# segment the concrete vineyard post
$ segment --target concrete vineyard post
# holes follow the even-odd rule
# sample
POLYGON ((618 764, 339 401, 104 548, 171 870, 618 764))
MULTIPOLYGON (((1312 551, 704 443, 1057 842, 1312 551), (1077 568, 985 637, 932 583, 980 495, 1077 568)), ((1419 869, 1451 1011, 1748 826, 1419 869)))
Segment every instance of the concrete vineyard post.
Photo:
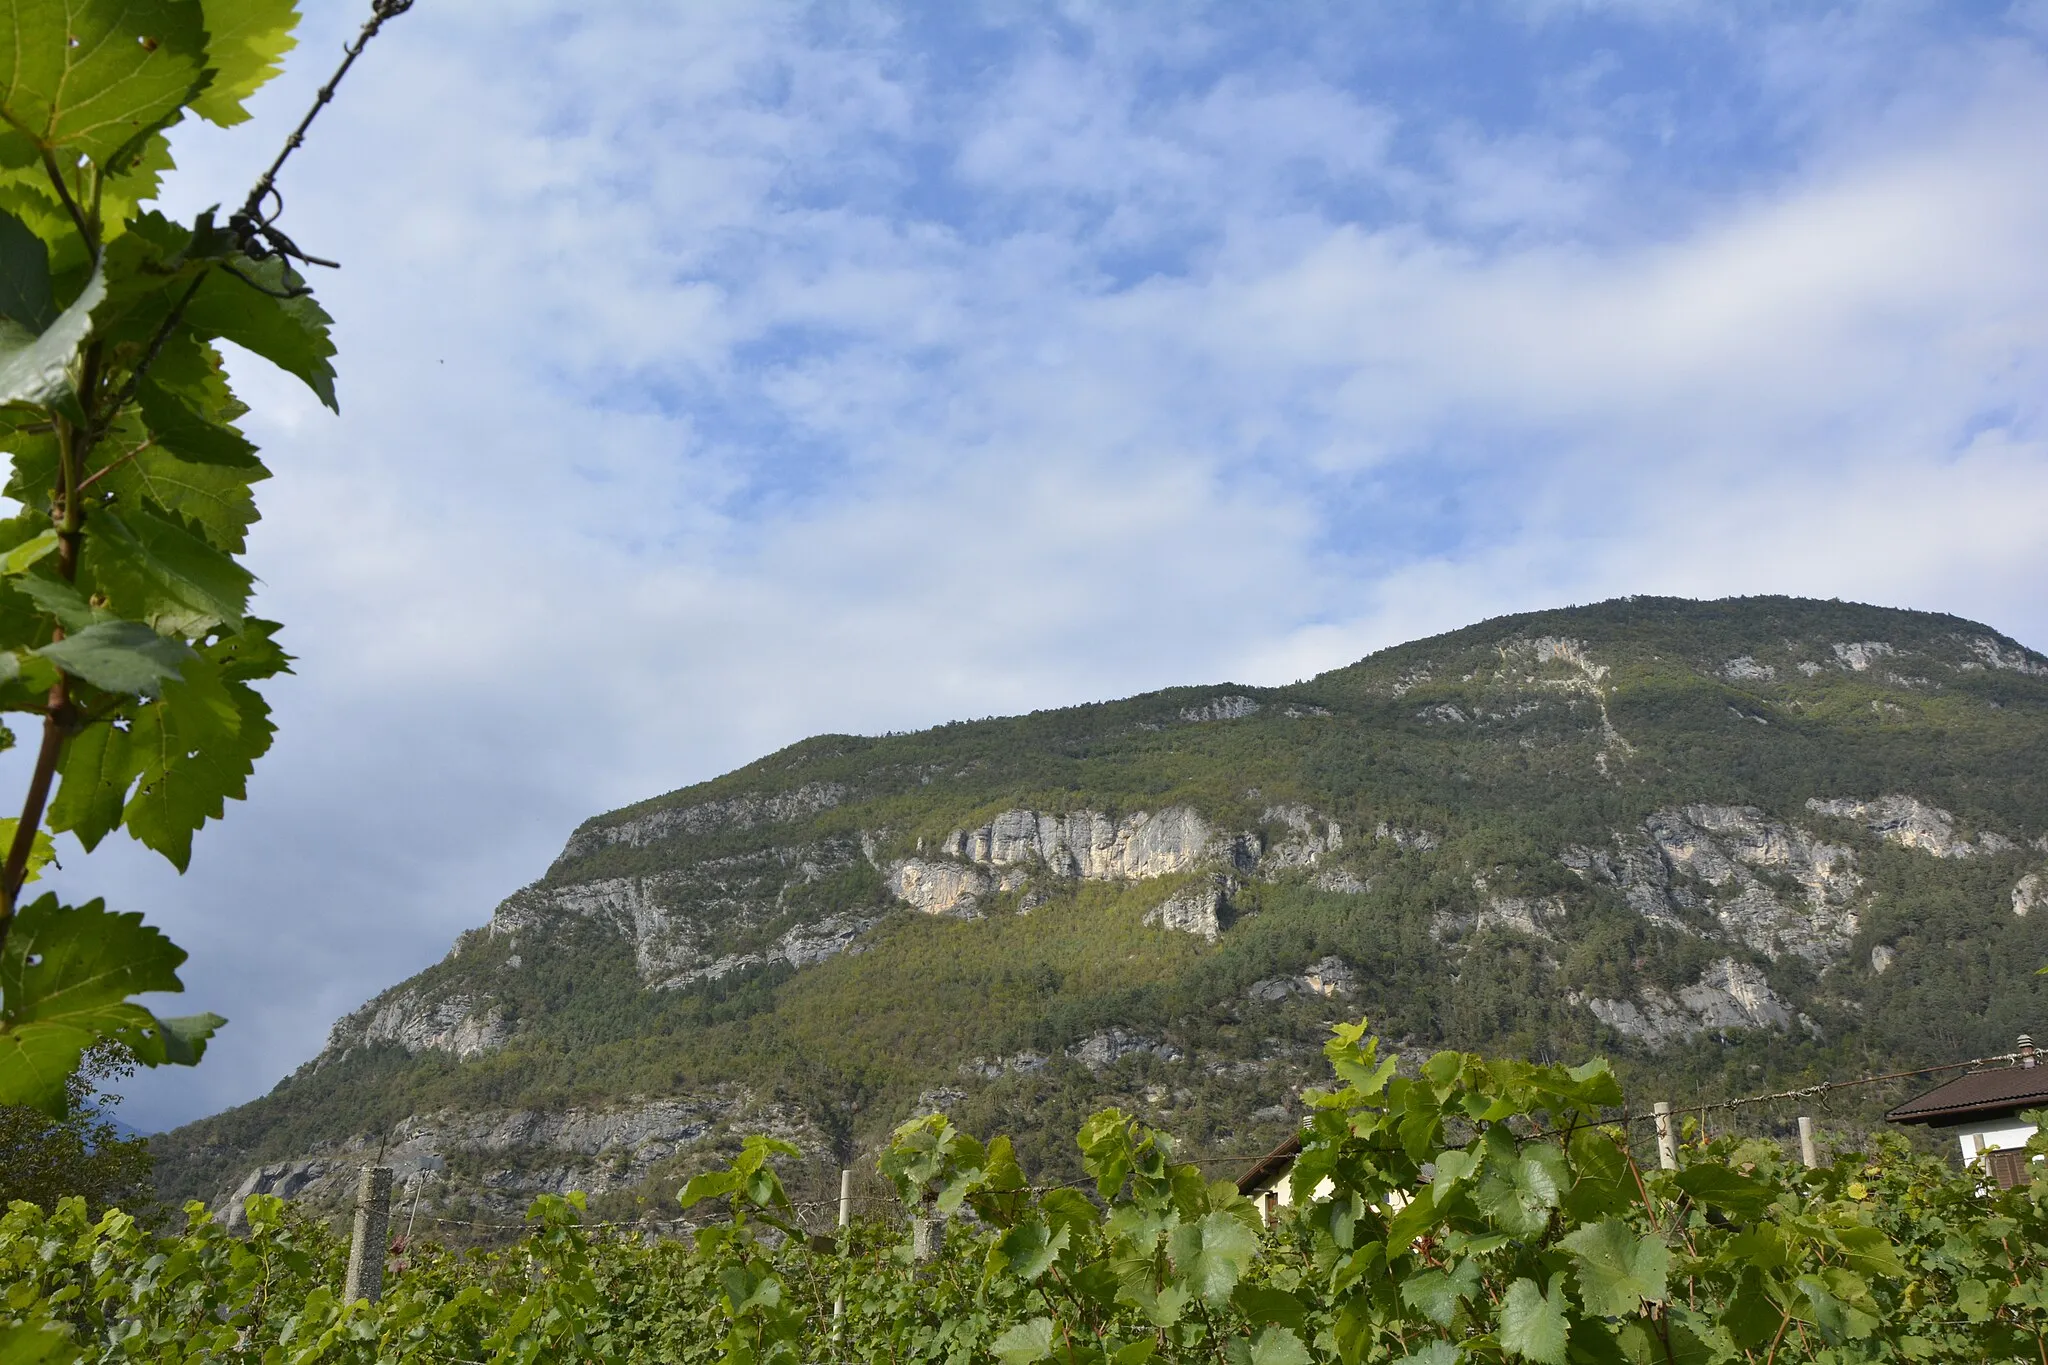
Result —
POLYGON ((938 1216, 935 1211, 926 1207, 913 1220, 913 1260, 919 1263, 929 1262, 938 1256, 944 1249, 945 1227, 944 1220, 938 1216))
POLYGON ((1661 1168, 1668 1170, 1677 1170, 1676 1144, 1671 1116, 1671 1104, 1667 1101, 1657 1101, 1653 1106, 1659 1161, 1661 1168))
MULTIPOLYGON (((842 1168, 841 1175, 837 1219, 837 1226, 840 1231, 842 1256, 847 1251, 846 1232, 850 1225, 851 1199, 851 1168, 842 1168)), ((844 1315, 844 1289, 835 1296, 833 1311, 834 1330, 835 1336, 841 1329, 841 1321, 844 1315)))
POLYGON ((1803 1115, 1798 1118, 1798 1129, 1802 1162, 1807 1169, 1816 1169, 1819 1165, 1815 1141, 1813 1119, 1803 1115))
POLYGON ((345 1303, 365 1299, 375 1303, 380 1297, 388 1233, 390 1195, 393 1182, 392 1167, 377 1165, 362 1168, 358 1190, 344 1294, 345 1303))

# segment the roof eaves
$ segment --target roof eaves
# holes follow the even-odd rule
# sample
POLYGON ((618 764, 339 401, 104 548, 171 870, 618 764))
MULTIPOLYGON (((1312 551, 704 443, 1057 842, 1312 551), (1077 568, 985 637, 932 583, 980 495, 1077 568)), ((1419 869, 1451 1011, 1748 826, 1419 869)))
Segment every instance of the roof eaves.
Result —
POLYGON ((1291 1136, 1261 1158, 1237 1179, 1236 1184, 1240 1194, 1247 1195, 1276 1181, 1279 1175, 1286 1171, 1303 1147, 1299 1133, 1291 1136))

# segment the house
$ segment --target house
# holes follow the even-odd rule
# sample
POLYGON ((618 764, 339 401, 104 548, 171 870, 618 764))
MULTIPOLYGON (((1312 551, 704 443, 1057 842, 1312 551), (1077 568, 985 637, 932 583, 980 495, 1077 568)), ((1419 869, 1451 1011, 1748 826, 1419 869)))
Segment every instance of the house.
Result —
POLYGON ((2039 1066, 2031 1037, 2022 1034, 2014 1061, 1968 1072, 1889 1111, 1887 1120, 1902 1124, 1920 1124, 1957 1134, 1965 1166, 1981 1164, 2000 1188, 2011 1188, 2027 1179, 2028 1155, 2024 1147, 2037 1128, 2020 1117, 2023 1111, 2048 1107, 2048 1067, 2039 1066))
MULTIPOLYGON (((1298 1134, 1287 1139, 1256 1162, 1236 1182, 1239 1193, 1255 1201, 1265 1222, 1270 1224, 1279 1209, 1293 1206, 1293 1198, 1290 1177, 1293 1165, 1302 1149, 1302 1138, 1298 1134)), ((1334 1183, 1327 1177, 1319 1181, 1311 1196, 1314 1201, 1326 1198, 1334 1191, 1334 1183)), ((1409 1195, 1394 1190, 1387 1197, 1392 1208, 1399 1209, 1409 1203, 1409 1195)), ((1425 1179, 1430 1167, 1424 1165, 1425 1179)))
POLYGON ((1270 1223, 1279 1208, 1291 1205, 1292 1199, 1288 1176, 1302 1146, 1299 1134, 1292 1136, 1261 1158, 1237 1179, 1237 1188, 1240 1194, 1255 1201, 1265 1222, 1270 1223))

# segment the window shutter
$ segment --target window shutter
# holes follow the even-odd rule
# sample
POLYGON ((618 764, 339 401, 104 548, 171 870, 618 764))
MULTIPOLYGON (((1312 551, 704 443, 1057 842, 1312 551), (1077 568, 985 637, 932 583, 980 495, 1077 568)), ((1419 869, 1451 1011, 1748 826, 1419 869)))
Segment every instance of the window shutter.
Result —
POLYGON ((2028 1153, 2023 1149, 2002 1149, 1989 1152, 1986 1157, 1988 1171, 1991 1177, 2001 1189, 2010 1189, 2028 1182, 2029 1177, 2028 1167, 2028 1153))

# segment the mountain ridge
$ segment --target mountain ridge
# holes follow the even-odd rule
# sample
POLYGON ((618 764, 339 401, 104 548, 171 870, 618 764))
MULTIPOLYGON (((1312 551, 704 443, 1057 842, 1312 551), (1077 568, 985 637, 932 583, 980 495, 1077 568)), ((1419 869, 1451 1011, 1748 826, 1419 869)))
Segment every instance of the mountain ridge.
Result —
POLYGON ((843 1160, 914 1109, 944 1106, 970 1127, 1016 1129, 1042 1165, 1070 1162, 1059 1126, 1113 1099, 1210 1148, 1256 1146, 1288 1130, 1327 1019, 1363 1011, 1412 1051, 1443 1043, 1539 1056, 1614 1052, 1621 1068, 1723 1094, 1771 1079, 2002 1042, 2038 1017, 2041 989, 1998 964, 2048 947, 2034 908, 2048 845, 2048 660, 1992 629, 1951 616, 1809 600, 1636 598, 1494 619, 1392 648, 1286 688, 1216 684, 880 737, 818 735, 715 778, 586 820, 553 864, 436 964, 338 1021, 327 1048, 265 1098, 157 1139, 166 1192, 209 1198, 266 1187, 332 1201, 351 1155, 376 1144, 436 1176, 437 1208, 509 1212, 537 1189, 587 1188, 621 1208, 655 1207, 667 1186, 753 1125, 843 1160))

